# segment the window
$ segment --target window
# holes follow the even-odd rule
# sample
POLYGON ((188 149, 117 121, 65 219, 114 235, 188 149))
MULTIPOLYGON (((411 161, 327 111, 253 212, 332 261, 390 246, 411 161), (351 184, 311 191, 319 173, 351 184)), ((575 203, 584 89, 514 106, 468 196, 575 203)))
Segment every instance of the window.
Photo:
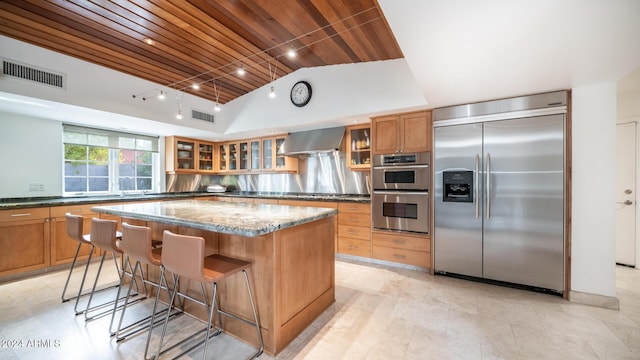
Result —
POLYGON ((158 138, 68 125, 64 125, 64 195, 90 195, 129 192, 159 191, 158 146, 158 138))

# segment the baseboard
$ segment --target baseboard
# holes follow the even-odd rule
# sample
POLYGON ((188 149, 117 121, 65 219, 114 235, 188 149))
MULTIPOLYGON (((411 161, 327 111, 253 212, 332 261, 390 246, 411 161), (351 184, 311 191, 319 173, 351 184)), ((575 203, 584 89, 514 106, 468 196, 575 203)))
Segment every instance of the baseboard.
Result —
POLYGON ((574 291, 570 291, 569 297, 569 301, 580 304, 587 305, 615 310, 619 310, 619 299, 615 297, 601 295, 574 291))

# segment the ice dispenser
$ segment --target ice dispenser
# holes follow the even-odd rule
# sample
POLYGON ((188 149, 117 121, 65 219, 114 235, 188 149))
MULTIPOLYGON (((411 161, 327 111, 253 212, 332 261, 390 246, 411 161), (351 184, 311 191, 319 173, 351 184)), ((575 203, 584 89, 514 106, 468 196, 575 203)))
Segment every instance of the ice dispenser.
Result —
POLYGON ((443 202, 473 202, 473 171, 443 171, 443 202))

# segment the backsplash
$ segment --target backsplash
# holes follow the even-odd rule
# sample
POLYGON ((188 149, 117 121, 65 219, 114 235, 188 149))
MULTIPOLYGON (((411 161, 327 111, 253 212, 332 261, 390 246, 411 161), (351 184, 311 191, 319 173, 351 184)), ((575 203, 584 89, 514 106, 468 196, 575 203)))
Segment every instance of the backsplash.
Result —
POLYGON ((208 185, 220 184, 226 186, 228 190, 263 192, 301 193, 344 194, 370 194, 370 172, 355 172, 350 170, 346 163, 346 155, 342 152, 315 154, 304 158, 300 158, 298 162, 299 174, 281 174, 277 173, 259 174, 203 175, 179 174, 166 174, 166 192, 179 192, 204 191, 208 185))

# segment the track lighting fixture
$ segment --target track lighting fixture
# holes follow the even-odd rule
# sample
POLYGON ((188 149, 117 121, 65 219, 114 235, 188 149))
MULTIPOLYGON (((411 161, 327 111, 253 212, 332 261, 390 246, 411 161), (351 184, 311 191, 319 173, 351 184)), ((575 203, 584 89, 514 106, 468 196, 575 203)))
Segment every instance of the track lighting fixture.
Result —
POLYGON ((273 99, 274 97, 275 99, 276 95, 275 89, 272 85, 270 88, 270 90, 269 97, 273 99))
POLYGON ((240 66, 237 71, 237 74, 241 76, 244 76, 246 72, 244 69, 243 64, 240 64, 240 66))
POLYGON ((165 96, 164 91, 160 91, 160 94, 158 95, 158 99, 163 100, 165 99, 165 96))
POLYGON ((176 116, 177 121, 178 120, 182 120, 183 118, 182 113, 181 115, 181 110, 178 110, 178 112, 176 116))
POLYGON ((221 107, 220 107, 219 103, 216 103, 215 108, 214 106, 214 111, 218 112, 221 111, 221 107))

